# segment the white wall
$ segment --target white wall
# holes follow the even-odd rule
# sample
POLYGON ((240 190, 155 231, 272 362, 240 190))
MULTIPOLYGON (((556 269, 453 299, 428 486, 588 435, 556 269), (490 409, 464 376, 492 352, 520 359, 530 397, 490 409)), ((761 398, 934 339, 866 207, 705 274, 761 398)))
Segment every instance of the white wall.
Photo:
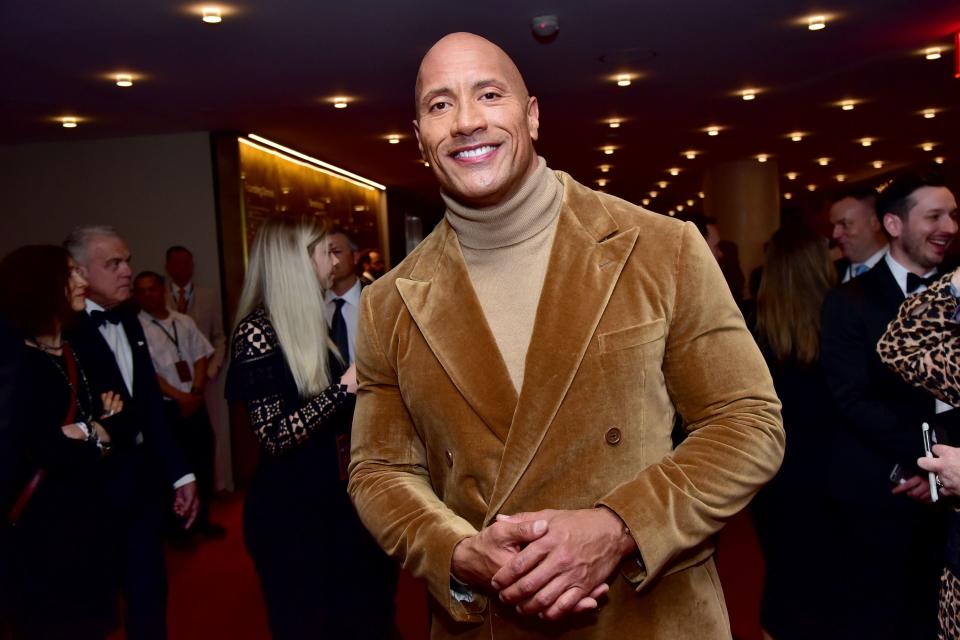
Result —
POLYGON ((183 244, 193 251, 197 267, 196 280, 209 286, 220 288, 212 167, 209 135, 203 132, 185 134, 4 146, 0 149, 0 255, 27 243, 60 243, 73 227, 83 224, 111 224, 127 239, 133 255, 134 271, 149 269, 163 273, 164 249, 173 244, 183 244))

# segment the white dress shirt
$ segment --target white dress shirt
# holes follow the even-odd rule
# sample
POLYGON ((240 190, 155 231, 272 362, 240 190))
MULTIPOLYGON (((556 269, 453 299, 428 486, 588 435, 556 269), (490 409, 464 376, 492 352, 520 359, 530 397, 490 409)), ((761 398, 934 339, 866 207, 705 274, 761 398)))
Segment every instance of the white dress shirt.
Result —
MULTIPOLYGON (((897 262, 888 252, 885 259, 905 298, 928 289, 924 284, 919 287, 910 294, 907 293, 907 278, 908 270, 897 262)), ((939 414, 955 408, 937 398, 935 412, 939 414)), ((921 276, 927 278, 937 275, 937 269, 935 268, 921 276)))
POLYGON ((358 321, 358 315, 361 292, 361 284, 359 278, 352 287, 341 296, 337 296, 332 290, 327 290, 325 294, 325 315, 328 327, 332 327, 332 320, 336 308, 335 299, 342 298, 345 302, 341 310, 347 327, 349 351, 348 364, 355 362, 355 339, 358 321))
POLYGON ((138 318, 143 328, 155 370, 167 383, 180 391, 188 393, 195 384, 193 380, 181 381, 175 364, 182 359, 188 364, 192 373, 195 362, 204 357, 210 357, 214 352, 213 347, 199 329, 193 319, 176 311, 168 310, 169 316, 165 319, 155 318, 144 310, 139 313, 138 318))
MULTIPOLYGON (((130 397, 133 397, 133 365, 132 352, 128 338, 122 325, 104 322, 98 328, 113 354, 130 397)), ((85 302, 86 312, 90 314, 95 311, 102 312, 106 310, 100 305, 87 298, 85 302)))
POLYGON ((871 269, 887 254, 890 245, 885 245, 863 262, 857 263, 851 262, 845 272, 842 282, 846 282, 852 279, 857 268, 864 265, 866 268, 861 274, 871 269))

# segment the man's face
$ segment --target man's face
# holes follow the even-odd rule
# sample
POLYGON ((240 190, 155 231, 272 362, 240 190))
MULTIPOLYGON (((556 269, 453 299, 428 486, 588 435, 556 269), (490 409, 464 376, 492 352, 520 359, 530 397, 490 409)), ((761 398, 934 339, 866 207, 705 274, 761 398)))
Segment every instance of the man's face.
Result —
POLYGON ((194 274, 194 267, 193 256, 189 251, 176 250, 171 252, 166 264, 166 272, 177 286, 184 286, 191 282, 194 274))
POLYGON ((918 189, 910 195, 913 205, 904 220, 888 212, 884 217, 884 224, 892 238, 891 245, 898 253, 894 257, 913 264, 904 264, 907 268, 916 267, 924 274, 942 262, 948 247, 958 231, 957 218, 957 204, 953 195, 947 188, 926 186, 918 189))
POLYGON ((151 276, 138 278, 133 287, 133 296, 138 306, 153 315, 156 315, 165 309, 165 291, 162 282, 156 278, 151 276))
POLYGON ((538 133, 539 115, 536 99, 528 96, 521 77, 510 59, 492 44, 475 36, 457 34, 443 39, 424 57, 418 78, 417 117, 414 124, 422 157, 429 162, 443 190, 459 202, 474 207, 490 207, 504 201, 516 192, 526 177, 536 169, 537 160, 533 145, 538 133))
POLYGON ((375 251, 371 251, 369 254, 369 272, 376 277, 382 276, 385 272, 385 264, 379 252, 375 251))
POLYGON ((130 298, 132 271, 130 264, 131 255, 125 241, 115 236, 93 236, 87 247, 87 263, 79 265, 81 273, 88 281, 87 297, 105 308, 110 308, 130 298))
POLYGON ((331 255, 336 257, 338 261, 332 270, 332 274, 334 286, 340 283, 344 283, 350 281, 356 277, 355 272, 356 258, 355 253, 352 249, 348 238, 342 234, 337 233, 328 235, 328 241, 331 255))
POLYGON ((846 258, 855 263, 860 263, 865 261, 878 250, 880 226, 872 201, 868 200, 859 200, 852 197, 846 197, 833 204, 830 209, 829 216, 833 230, 832 235, 846 258))

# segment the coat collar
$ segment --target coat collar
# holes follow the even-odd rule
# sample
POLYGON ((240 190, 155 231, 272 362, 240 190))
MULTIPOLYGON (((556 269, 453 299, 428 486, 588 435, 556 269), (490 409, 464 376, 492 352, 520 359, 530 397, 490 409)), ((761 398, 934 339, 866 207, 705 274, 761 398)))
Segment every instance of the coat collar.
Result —
POLYGON ((488 522, 498 512, 530 463, 562 403, 640 232, 636 227, 621 230, 596 193, 558 171, 564 186, 564 196, 526 361, 523 387, 518 397, 473 288, 455 233, 444 220, 423 247, 407 278, 398 278, 396 286, 407 308, 429 346, 463 397, 498 437, 505 442, 501 466, 489 501, 488 522))

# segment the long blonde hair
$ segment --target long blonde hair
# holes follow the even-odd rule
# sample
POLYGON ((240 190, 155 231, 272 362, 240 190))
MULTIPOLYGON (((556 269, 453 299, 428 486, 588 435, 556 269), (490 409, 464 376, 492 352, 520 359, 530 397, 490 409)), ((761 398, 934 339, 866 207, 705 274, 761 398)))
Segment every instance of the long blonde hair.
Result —
POLYGON ((819 358, 820 318, 821 308, 825 295, 836 282, 836 270, 829 256, 826 240, 808 228, 800 225, 795 225, 789 228, 782 228, 773 234, 767 248, 765 265, 757 298, 757 330, 761 341, 765 342, 775 359, 780 362, 793 361, 803 364, 812 364, 819 358))
POLYGON ((258 231, 254 242, 237 312, 237 324, 262 304, 268 314, 301 396, 305 398, 314 397, 330 384, 328 350, 337 350, 329 337, 324 312, 324 292, 318 281, 311 255, 318 243, 325 242, 329 227, 325 221, 306 217, 297 222, 285 220, 268 220, 258 231))

